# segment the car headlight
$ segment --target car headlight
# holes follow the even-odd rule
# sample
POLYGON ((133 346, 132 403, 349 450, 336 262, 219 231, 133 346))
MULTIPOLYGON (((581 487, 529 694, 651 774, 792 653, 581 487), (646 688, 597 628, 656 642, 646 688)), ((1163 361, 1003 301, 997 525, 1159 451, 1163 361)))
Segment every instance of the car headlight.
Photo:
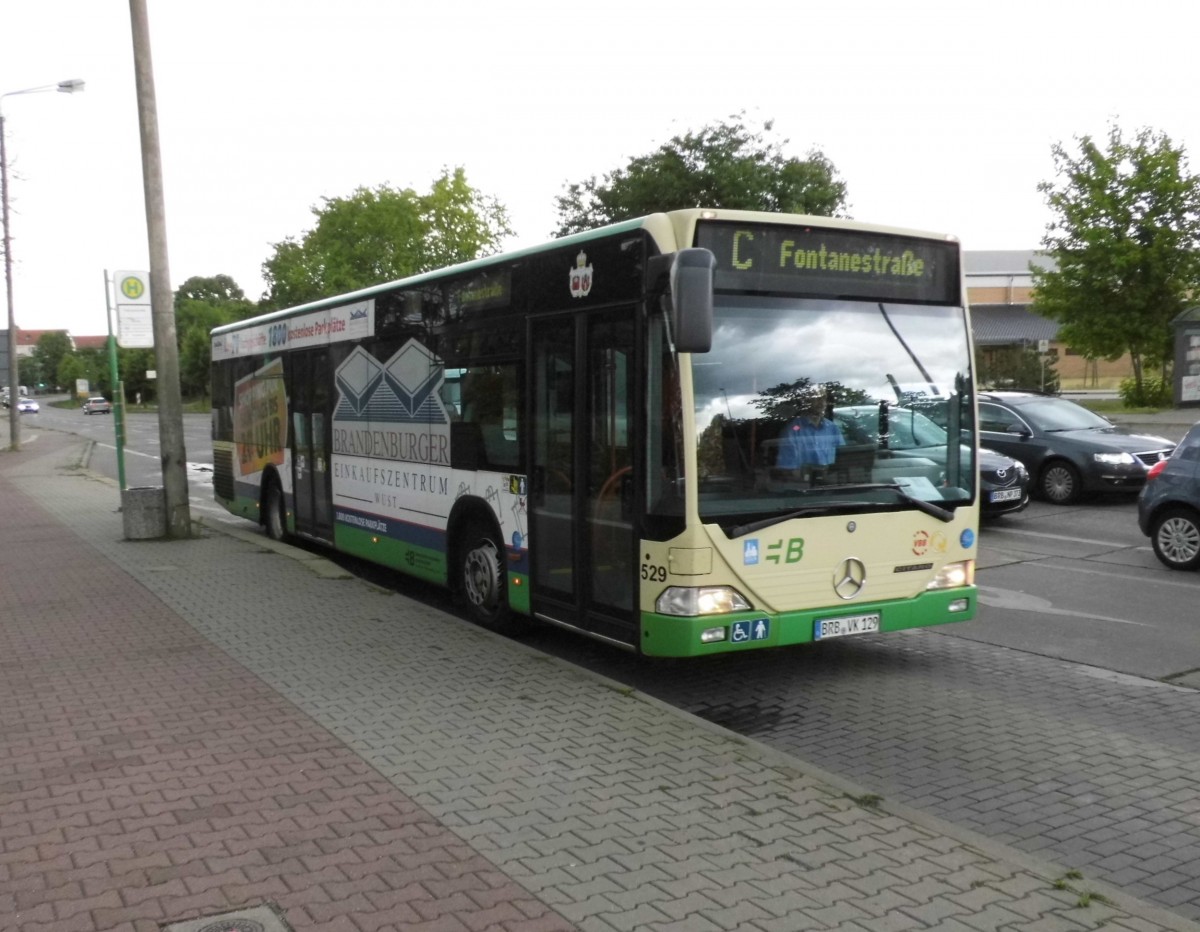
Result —
POLYGON ((1131 465, 1139 462, 1133 455, 1127 452, 1121 452, 1119 453, 1094 453, 1093 457, 1096 462, 1108 465, 1131 465))
POLYGON ((690 617, 719 614, 752 609, 749 601, 732 587, 668 587, 656 600, 656 611, 661 614, 690 617))

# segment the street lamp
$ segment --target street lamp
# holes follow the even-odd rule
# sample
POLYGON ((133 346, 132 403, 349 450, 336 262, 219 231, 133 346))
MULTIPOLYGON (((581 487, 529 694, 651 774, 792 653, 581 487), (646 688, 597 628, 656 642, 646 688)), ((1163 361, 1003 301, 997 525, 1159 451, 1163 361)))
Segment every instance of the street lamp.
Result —
POLYGON ((53 84, 35 87, 0 94, 0 201, 2 205, 3 231, 3 244, 7 306, 9 382, 10 449, 15 452, 20 449, 19 375, 17 353, 17 337, 14 313, 9 208, 9 196, 3 99, 12 96, 50 91, 73 93, 84 90, 84 80, 72 79, 53 84))

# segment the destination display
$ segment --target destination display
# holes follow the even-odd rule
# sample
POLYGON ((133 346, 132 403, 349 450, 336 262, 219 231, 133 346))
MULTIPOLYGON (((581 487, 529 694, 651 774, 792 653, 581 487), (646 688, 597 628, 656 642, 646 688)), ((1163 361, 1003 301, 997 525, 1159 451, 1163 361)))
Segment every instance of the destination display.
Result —
POLYGON ((960 305, 959 251, 957 243, 881 233, 811 227, 794 227, 752 223, 702 222, 697 227, 696 245, 711 250, 716 258, 715 285, 718 290, 728 290, 960 305))

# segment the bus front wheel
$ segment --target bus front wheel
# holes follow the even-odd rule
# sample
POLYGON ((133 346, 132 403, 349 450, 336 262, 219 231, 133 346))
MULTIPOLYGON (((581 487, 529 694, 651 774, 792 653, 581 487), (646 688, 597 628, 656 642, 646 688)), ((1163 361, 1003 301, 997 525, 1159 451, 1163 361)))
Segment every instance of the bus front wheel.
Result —
POLYGON ((497 535, 485 523, 475 520, 465 528, 458 551, 456 587, 471 620, 493 630, 510 633, 513 627, 512 613, 508 606, 502 548, 497 541, 497 535))
POLYGON ((272 539, 278 541, 284 540, 287 533, 285 501, 281 486, 277 479, 270 479, 264 493, 264 507, 263 522, 267 535, 272 539))

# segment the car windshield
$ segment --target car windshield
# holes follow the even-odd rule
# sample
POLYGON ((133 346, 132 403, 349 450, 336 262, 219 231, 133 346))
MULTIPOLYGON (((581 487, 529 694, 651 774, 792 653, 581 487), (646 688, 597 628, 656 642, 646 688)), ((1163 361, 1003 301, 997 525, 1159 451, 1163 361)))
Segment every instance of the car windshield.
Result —
POLYGON ((943 506, 969 502, 974 496, 973 432, 970 360, 964 311, 959 307, 892 304, 831 299, 720 296, 715 308, 712 350, 692 356, 700 509, 703 519, 730 526, 804 508, 849 509, 896 506, 895 485, 910 496, 943 506), (964 441, 947 443, 948 434, 964 441))
POLYGON ((1054 431, 1109 428, 1113 426, 1110 422, 1086 408, 1068 400, 1055 398, 1039 398, 1020 404, 1019 412, 1035 427, 1044 431, 1054 431))

